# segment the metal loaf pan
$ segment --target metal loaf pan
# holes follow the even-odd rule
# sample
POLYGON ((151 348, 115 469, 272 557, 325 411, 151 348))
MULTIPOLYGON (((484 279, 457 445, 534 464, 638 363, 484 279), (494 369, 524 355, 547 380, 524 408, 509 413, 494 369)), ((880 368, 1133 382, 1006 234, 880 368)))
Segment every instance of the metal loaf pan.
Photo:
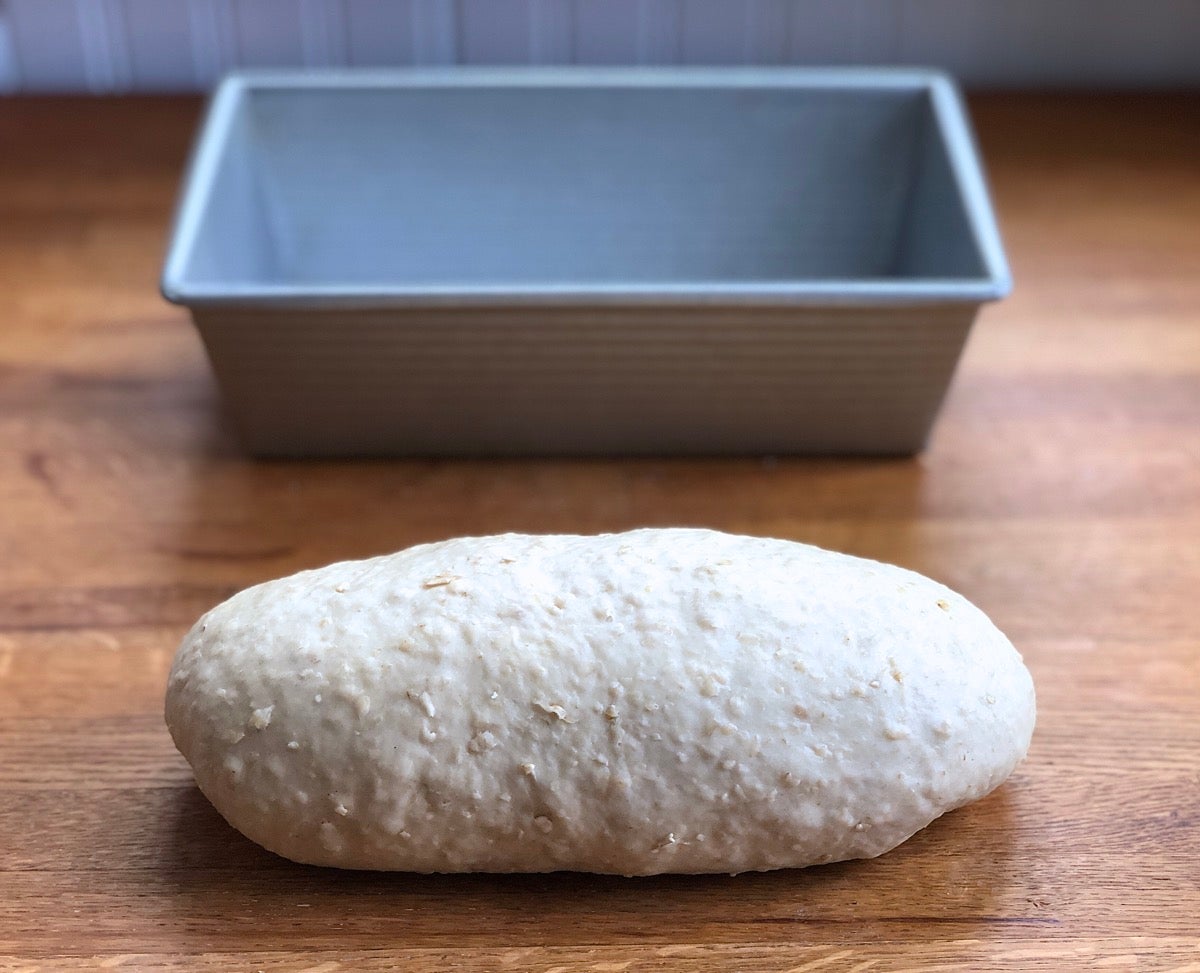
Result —
POLYGON ((1011 288, 1005 258, 963 108, 951 81, 934 71, 875 69, 465 69, 233 74, 215 92, 188 174, 161 282, 165 297, 190 308, 243 443, 258 456, 810 453, 904 454, 923 446, 980 303, 1002 297, 1011 288))

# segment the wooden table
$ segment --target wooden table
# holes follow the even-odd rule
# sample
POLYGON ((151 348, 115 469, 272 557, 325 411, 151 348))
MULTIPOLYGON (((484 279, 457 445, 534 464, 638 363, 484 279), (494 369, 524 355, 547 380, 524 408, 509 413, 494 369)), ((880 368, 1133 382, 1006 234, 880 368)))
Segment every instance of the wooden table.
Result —
POLYGON ((0 100, 0 969, 423 970, 637 970, 1200 969, 1200 97, 990 97, 973 102, 1018 286, 1013 298, 983 312, 929 452, 914 460, 255 463, 241 457, 226 427, 202 351, 184 314, 160 301, 155 286, 173 194, 198 107, 192 100, 0 100), (178 637, 200 612, 239 587, 296 569, 456 534, 510 530, 593 531, 681 523, 790 537, 902 563, 947 581, 983 606, 1022 648, 1039 684, 1040 721, 1029 761, 991 798, 946 817, 883 859, 741 878, 431 877, 341 873, 291 865, 236 836, 198 794, 160 719, 164 678, 178 637))

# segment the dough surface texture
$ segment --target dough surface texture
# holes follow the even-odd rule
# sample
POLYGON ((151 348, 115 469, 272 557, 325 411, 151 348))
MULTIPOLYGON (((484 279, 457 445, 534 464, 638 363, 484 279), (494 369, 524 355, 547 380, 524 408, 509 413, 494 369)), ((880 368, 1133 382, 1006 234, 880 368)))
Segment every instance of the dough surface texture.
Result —
POLYGON ((634 875, 762 870, 876 856, 894 847, 945 812, 982 797, 1006 779, 1027 752, 1036 716, 1033 682, 1017 651, 981 611, 950 589, 908 570, 785 541, 689 529, 660 529, 599 536, 517 535, 457 539, 305 572, 244 590, 202 617, 183 640, 172 667, 166 698, 166 724, 206 796, 229 823, 257 843, 295 861, 340 867, 428 872, 577 870, 634 875))

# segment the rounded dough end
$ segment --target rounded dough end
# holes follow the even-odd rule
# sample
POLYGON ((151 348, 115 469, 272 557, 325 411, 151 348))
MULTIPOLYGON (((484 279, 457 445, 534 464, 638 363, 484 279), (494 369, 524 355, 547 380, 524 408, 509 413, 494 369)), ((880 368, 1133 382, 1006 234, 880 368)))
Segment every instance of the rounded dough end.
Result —
POLYGON ((634 875, 763 870, 874 856, 891 849, 944 812, 980 798, 1005 780, 1027 752, 1035 720, 1034 684, 1018 653, 982 612, 946 587, 907 570, 786 541, 680 529, 584 537, 512 535, 450 540, 364 561, 340 563, 250 588, 205 614, 181 642, 167 687, 166 723, 204 793, 234 827, 272 851, 297 861, 342 867, 426 872, 579 870, 634 875))

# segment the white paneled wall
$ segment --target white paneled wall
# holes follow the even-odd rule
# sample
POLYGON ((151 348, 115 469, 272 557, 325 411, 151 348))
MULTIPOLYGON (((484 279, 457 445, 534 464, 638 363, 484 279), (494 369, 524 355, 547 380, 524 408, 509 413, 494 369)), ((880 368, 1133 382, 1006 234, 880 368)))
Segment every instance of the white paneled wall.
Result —
POLYGON ((442 64, 457 63, 936 64, 975 86, 1080 85, 1131 86, 1200 84, 1200 0, 0 0, 0 91, 88 90, 98 92, 187 90, 208 87, 221 72, 233 66, 442 64))

